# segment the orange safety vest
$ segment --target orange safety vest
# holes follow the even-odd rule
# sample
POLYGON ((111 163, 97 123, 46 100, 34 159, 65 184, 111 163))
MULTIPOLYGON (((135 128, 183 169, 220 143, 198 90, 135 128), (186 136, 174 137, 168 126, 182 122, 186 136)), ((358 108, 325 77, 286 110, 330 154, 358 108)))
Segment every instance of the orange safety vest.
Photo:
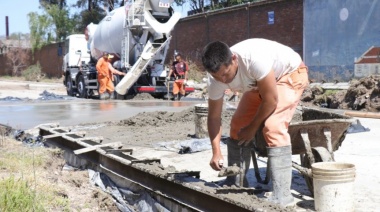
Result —
POLYGON ((109 63, 110 62, 106 61, 103 57, 99 59, 97 63, 96 68, 98 72, 98 75, 102 77, 106 76, 107 77, 111 79, 112 79, 112 75, 110 70, 109 69, 109 63))

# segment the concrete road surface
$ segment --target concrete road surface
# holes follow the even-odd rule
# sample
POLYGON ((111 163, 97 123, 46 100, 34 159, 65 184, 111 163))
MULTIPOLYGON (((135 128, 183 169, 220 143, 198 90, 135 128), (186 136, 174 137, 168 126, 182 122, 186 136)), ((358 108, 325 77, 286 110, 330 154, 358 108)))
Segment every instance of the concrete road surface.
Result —
POLYGON ((91 123, 109 121, 116 121, 125 119, 133 116, 141 112, 162 111, 168 111, 175 112, 180 111, 199 103, 195 101, 182 101, 178 102, 172 101, 163 101, 159 100, 155 101, 130 101, 116 100, 108 101, 78 99, 77 100, 43 101, 34 101, 30 102, 26 101, 6 101, 0 102, 0 123, 19 129, 28 129, 44 123, 58 122, 61 126, 70 125, 75 125, 83 123, 91 123))

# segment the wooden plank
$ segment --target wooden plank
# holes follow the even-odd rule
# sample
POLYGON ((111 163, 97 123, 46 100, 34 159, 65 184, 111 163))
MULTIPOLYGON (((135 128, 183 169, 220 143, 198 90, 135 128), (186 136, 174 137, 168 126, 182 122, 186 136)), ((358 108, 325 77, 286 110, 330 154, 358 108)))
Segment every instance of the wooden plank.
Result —
POLYGON ((159 159, 144 159, 142 160, 133 160, 132 159, 131 164, 142 163, 147 164, 156 162, 157 163, 161 164, 161 160, 159 159))
POLYGON ((101 136, 89 137, 75 138, 68 136, 63 135, 62 137, 67 140, 74 142, 82 142, 86 145, 87 144, 88 146, 88 143, 84 142, 85 141, 91 141, 99 143, 103 143, 101 142, 105 139, 101 136))
POLYGON ((128 152, 131 156, 134 150, 129 148, 125 148, 123 149, 112 149, 106 150, 106 154, 114 154, 118 152, 123 152, 121 153, 128 152))
POLYGON ((97 145, 92 146, 83 148, 82 149, 74 150, 74 154, 77 155, 92 151, 95 151, 97 148, 109 146, 111 147, 118 148, 122 146, 122 143, 120 142, 111 142, 113 143, 109 143, 97 145))
POLYGON ((380 117, 380 113, 372 112, 355 111, 346 111, 344 114, 344 115, 353 117, 366 118, 374 118, 379 119, 380 117))
POLYGON ((43 139, 48 139, 58 137, 73 135, 76 135, 82 137, 87 133, 82 131, 78 131, 76 132, 70 132, 60 133, 56 133, 48 135, 43 136, 42 135, 43 139))

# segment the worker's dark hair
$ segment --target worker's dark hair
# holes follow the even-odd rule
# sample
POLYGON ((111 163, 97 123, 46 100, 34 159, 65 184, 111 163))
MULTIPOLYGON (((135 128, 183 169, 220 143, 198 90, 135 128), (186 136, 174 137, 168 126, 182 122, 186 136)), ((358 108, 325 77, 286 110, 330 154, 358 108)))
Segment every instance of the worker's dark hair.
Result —
POLYGON ((215 41, 210 43, 205 46, 202 52, 202 61, 203 65, 207 72, 214 73, 218 72, 218 71, 222 65, 226 65, 226 66, 232 63, 232 53, 228 45, 220 41, 215 41))

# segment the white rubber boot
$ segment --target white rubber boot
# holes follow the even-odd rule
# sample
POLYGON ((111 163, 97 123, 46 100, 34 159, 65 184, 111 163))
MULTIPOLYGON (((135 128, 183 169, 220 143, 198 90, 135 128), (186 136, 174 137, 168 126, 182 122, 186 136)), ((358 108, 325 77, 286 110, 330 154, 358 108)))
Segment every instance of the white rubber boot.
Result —
POLYGON ((109 99, 115 99, 115 92, 111 92, 110 94, 109 92, 109 99))
POLYGON ((237 140, 234 140, 230 138, 226 140, 228 155, 227 160, 228 158, 228 166, 232 166, 235 164, 239 167, 241 167, 241 161, 243 160, 245 164, 244 169, 245 167, 244 174, 243 185, 240 185, 240 175, 232 176, 227 176, 225 181, 221 184, 229 186, 235 185, 238 186, 249 187, 249 184, 246 175, 248 171, 250 166, 251 156, 251 145, 245 146, 239 146, 237 140), (242 147, 242 155, 240 154, 241 150, 242 147))
POLYGON ((99 95, 99 99, 102 100, 106 100, 107 98, 107 93, 103 93, 99 95))
POLYGON ((290 206, 294 206, 294 199, 292 195, 290 190, 291 186, 292 174, 292 161, 291 157, 292 153, 291 146, 285 146, 283 147, 267 147, 270 174, 273 186, 273 191, 271 195, 268 199, 271 202, 279 204, 284 207, 290 206))

